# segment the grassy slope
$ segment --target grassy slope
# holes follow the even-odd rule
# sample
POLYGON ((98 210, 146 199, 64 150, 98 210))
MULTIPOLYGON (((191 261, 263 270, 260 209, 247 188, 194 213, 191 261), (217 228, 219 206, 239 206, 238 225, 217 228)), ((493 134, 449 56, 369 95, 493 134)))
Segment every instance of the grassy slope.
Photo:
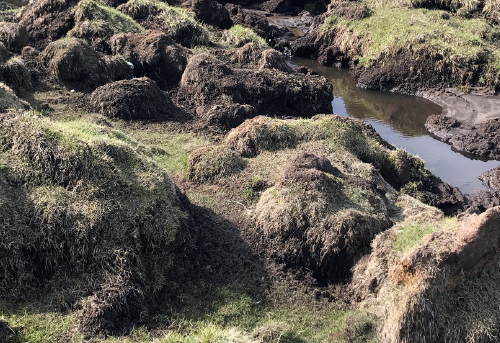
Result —
POLYGON ((500 36, 500 30, 498 26, 480 17, 467 19, 446 11, 398 6, 397 2, 391 1, 380 2, 368 1, 366 5, 370 7, 370 17, 358 20, 349 20, 336 16, 329 17, 321 29, 324 35, 334 28, 343 28, 344 35, 341 41, 347 45, 357 42, 362 46, 362 52, 359 57, 360 65, 366 68, 370 68, 388 57, 408 51, 415 56, 430 56, 437 60, 442 59, 457 68, 462 68, 467 72, 473 72, 480 64, 485 66, 482 76, 477 82, 477 86, 496 85, 500 80, 500 51, 497 41, 500 36))

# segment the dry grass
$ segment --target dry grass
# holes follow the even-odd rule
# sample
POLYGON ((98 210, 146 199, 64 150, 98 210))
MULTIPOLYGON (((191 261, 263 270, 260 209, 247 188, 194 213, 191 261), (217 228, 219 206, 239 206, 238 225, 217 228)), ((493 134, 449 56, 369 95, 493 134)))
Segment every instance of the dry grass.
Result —
POLYGON ((208 147, 202 148, 192 153, 189 157, 188 166, 189 164, 189 178, 196 182, 202 182, 211 181, 218 178, 233 174, 244 168, 246 164, 244 160, 232 150, 220 146, 218 147, 208 147))
POLYGON ((188 47, 194 47, 200 45, 210 45, 212 42, 212 35, 207 26, 201 23, 196 20, 193 12, 177 7, 171 6, 164 2, 157 0, 129 0, 127 3, 119 6, 118 10, 140 21, 145 21, 144 25, 147 25, 148 21, 153 21, 152 25, 160 25, 162 30, 177 42, 188 47))
POLYGON ((104 126, 81 122, 64 122, 56 123, 29 114, 22 117, 14 115, 3 115, 0 124, 0 147, 7 163, 0 176, 5 191, 0 196, 0 216, 3 220, 2 247, 8 253, 1 258, 0 290, 10 298, 29 298, 34 296, 41 285, 50 284, 54 301, 70 308, 78 304, 84 307, 80 322, 85 330, 116 330, 120 327, 113 324, 113 318, 133 318, 147 310, 148 301, 169 284, 167 276, 172 265, 175 242, 187 215, 167 174, 146 156, 138 152, 125 136, 104 126))

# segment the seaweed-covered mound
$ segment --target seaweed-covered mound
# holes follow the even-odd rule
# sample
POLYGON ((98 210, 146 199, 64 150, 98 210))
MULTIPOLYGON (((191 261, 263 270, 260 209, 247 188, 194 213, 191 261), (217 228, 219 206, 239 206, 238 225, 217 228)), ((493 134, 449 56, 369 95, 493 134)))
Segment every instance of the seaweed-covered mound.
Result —
POLYGON ((174 111, 174 106, 169 96, 158 87, 154 81, 146 77, 127 80, 117 81, 97 88, 90 96, 89 100, 92 108, 108 117, 114 118, 131 119, 159 119, 168 118, 174 111))
POLYGON ((180 83, 179 97, 190 104, 193 108, 200 107, 196 114, 207 112, 207 109, 215 105, 245 104, 253 106, 259 114, 276 115, 310 116, 320 113, 331 113, 332 87, 324 77, 311 77, 296 73, 286 73, 275 70, 264 69, 257 71, 249 69, 233 69, 220 60, 207 54, 201 54, 192 57, 189 61, 180 83))
POLYGON ((85 331, 117 330, 129 320, 143 317, 157 295, 175 285, 172 269, 176 264, 176 249, 182 249, 184 255, 189 253, 189 221, 188 204, 164 170, 126 143, 129 139, 121 132, 80 120, 57 123, 32 115, 1 114, 0 119, 0 225, 0 297, 9 299, 28 300, 46 294, 52 303, 69 310, 80 308, 80 323, 85 331))

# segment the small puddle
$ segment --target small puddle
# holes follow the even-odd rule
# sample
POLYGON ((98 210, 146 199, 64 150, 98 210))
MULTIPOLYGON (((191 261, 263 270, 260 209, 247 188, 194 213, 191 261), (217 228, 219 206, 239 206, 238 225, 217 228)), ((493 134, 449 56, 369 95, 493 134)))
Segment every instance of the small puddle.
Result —
POLYGON ((316 61, 296 57, 292 57, 290 61, 291 66, 303 65, 317 72, 331 81, 333 85, 335 99, 332 101, 333 113, 342 116, 348 116, 362 119, 373 126, 376 130, 385 140, 394 145, 422 158, 425 162, 426 168, 430 170, 444 181, 459 188, 464 194, 471 194, 478 190, 488 190, 477 177, 483 172, 494 168, 500 165, 499 161, 484 161, 467 157, 455 151, 447 144, 439 141, 430 136, 423 125, 429 115, 441 113, 441 107, 428 100, 418 97, 401 95, 387 92, 364 90, 357 87, 348 70, 322 66, 316 61))

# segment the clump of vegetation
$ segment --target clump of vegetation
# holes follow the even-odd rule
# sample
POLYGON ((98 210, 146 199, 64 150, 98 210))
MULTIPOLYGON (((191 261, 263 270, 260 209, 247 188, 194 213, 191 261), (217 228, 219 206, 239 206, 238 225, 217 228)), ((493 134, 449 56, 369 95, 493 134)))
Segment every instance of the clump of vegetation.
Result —
POLYGON ((224 39, 226 43, 234 47, 241 47, 248 43, 254 43, 258 47, 267 49, 268 45, 264 39, 255 33, 252 29, 243 27, 240 25, 233 25, 229 30, 224 32, 224 39))
POLYGON ((94 47, 98 50, 105 52, 109 51, 109 45, 108 40, 113 34, 120 33, 137 33, 145 31, 143 27, 136 22, 130 17, 113 8, 92 0, 83 0, 78 3, 75 12, 75 27, 67 34, 72 37, 81 38, 86 40, 94 47))
POLYGON ((30 105, 20 99, 14 94, 13 90, 4 84, 0 82, 0 111, 5 112, 8 110, 16 111, 22 109, 28 109, 30 105))
POLYGON ((98 27, 101 25, 107 25, 114 33, 143 32, 144 28, 133 20, 132 18, 113 8, 102 4, 93 0, 83 0, 78 3, 75 14, 75 21, 78 23, 87 21, 91 25, 98 27))
POLYGON ((174 264, 177 239, 183 236, 189 215, 167 173, 127 141, 126 136, 107 127, 80 121, 52 122, 32 114, 20 115, 8 114, 0 117, 0 151, 6 162, 6 167, 0 170, 0 215, 3 219, 0 246, 5 253, 0 258, 0 291, 10 299, 30 299, 39 294, 46 285, 50 285, 47 296, 68 309, 82 306, 79 323, 84 331, 119 330, 124 318, 138 318, 146 313, 152 300, 174 281, 169 275, 174 264))
POLYGON ((65 84, 69 84, 80 88, 84 86, 92 89, 103 84, 108 80, 106 70, 106 65, 102 56, 97 52, 84 40, 75 38, 64 38, 50 43, 39 56, 52 80, 65 84))
POLYGON ((216 147, 207 147, 199 149, 193 152, 189 157, 188 166, 189 164, 189 178, 196 182, 200 182, 213 181, 215 178, 222 177, 233 174, 244 168, 245 164, 244 160, 232 150, 222 146, 216 147))
POLYGON ((22 58, 16 57, 12 57, 4 64, 0 66, 0 74, 5 83, 11 87, 17 92, 29 91, 33 89, 31 72, 26 66, 22 58))
POLYGON ((177 42, 188 47, 194 47, 198 45, 210 45, 212 40, 208 27, 196 20, 194 13, 188 10, 172 6, 158 0, 130 0, 125 4, 121 5, 117 8, 122 12, 141 22, 144 26, 153 28, 159 25, 164 32, 177 42))
POLYGON ((321 281, 338 281, 347 276, 355 258, 364 248, 368 247, 375 235, 391 227, 393 223, 387 216, 395 205, 385 195, 389 190, 380 193, 363 186, 363 182, 370 183, 361 178, 357 179, 344 175, 325 158, 319 158, 313 154, 303 153, 295 157, 282 175, 280 183, 264 192, 256 206, 254 218, 256 233, 269 255, 283 262, 290 267, 305 267, 313 271, 314 276, 321 281))

